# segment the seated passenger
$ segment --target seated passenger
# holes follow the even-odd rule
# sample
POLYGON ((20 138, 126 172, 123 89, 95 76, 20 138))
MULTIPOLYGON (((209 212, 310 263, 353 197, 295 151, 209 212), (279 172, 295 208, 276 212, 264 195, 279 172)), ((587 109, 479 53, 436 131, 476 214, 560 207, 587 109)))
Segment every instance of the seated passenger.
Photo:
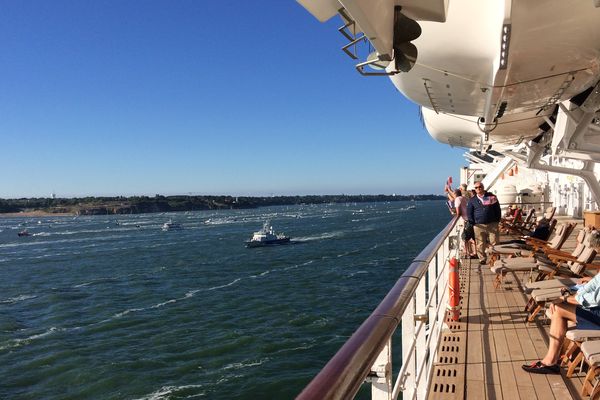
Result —
MULTIPOLYGON (((577 323, 579 320, 584 319, 600 326, 600 272, 592 278, 586 277, 581 279, 581 282, 586 284, 578 290, 576 295, 569 295, 567 287, 562 298, 562 302, 551 305, 551 321, 549 335, 549 348, 544 358, 529 365, 523 365, 522 368, 526 371, 531 373, 546 374, 560 374, 560 367, 558 363, 561 347, 566 334, 568 321, 577 323)), ((600 235, 595 234, 590 241, 590 246, 597 248, 600 244, 600 235)))
POLYGON ((536 227, 533 232, 528 236, 534 238, 535 238, 546 241, 549 237, 551 233, 549 223, 550 221, 544 218, 543 219, 539 221, 536 227))

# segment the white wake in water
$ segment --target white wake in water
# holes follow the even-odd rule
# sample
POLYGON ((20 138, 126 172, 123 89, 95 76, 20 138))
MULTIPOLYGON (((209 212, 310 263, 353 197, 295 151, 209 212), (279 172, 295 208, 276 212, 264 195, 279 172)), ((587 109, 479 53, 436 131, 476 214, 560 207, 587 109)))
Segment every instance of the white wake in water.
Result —
POLYGON ((55 333, 65 331, 65 328, 61 328, 51 327, 46 331, 42 333, 33 335, 26 338, 22 338, 12 339, 8 341, 4 344, 0 345, 0 351, 10 348, 14 348, 29 344, 33 341, 46 337, 55 333))
POLYGON ((232 369, 234 370, 252 367, 259 366, 263 364, 268 361, 270 361, 268 357, 256 361, 252 361, 233 363, 225 365, 222 369, 223 370, 228 370, 232 369))
POLYGON ((334 231, 336 232, 332 232, 324 233, 319 235, 311 236, 297 237, 291 238, 295 241, 303 242, 321 240, 337 238, 343 237, 347 232, 343 231, 334 231))
MULTIPOLYGON (((185 391, 192 389, 199 389, 203 387, 203 385, 184 385, 180 386, 164 386, 152 393, 143 397, 136 399, 137 400, 154 400, 171 399, 172 395, 176 395, 178 392, 185 391)), ((194 396, 199 396, 204 395, 204 393, 199 393, 194 396)))
POLYGON ((38 297, 35 295, 21 295, 14 297, 3 300, 0 300, 0 304, 13 304, 22 301, 35 298, 38 297))

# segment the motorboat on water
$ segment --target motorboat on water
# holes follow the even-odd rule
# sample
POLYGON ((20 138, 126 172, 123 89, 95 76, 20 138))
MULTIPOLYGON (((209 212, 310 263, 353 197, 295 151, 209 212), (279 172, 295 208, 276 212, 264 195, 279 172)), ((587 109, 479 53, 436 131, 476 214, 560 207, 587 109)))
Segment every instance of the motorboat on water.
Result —
POLYGON ((261 247, 275 245, 289 244, 291 239, 283 234, 276 234, 270 224, 270 221, 266 221, 263 226, 261 230, 254 232, 253 236, 250 240, 246 242, 246 247, 261 247))
POLYGON ((410 205, 405 209, 410 210, 415 210, 417 208, 416 205, 410 205))
POLYGON ((23 230, 17 233, 18 236, 21 237, 25 237, 33 235, 27 231, 29 230, 26 229, 24 230, 23 230))
POLYGON ((161 229, 164 231, 182 230, 183 228, 183 226, 181 224, 174 222, 171 220, 167 221, 169 222, 164 223, 161 229))

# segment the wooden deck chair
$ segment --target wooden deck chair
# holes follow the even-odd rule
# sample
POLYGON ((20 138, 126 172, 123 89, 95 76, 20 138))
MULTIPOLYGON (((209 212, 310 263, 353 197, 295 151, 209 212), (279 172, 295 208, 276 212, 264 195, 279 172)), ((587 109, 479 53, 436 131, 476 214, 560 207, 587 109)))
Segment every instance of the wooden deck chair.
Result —
MULTIPOLYGON (((580 231, 577 237, 577 245, 571 254, 566 254, 549 250, 546 252, 546 256, 539 258, 540 262, 538 268, 538 274, 535 280, 537 282, 549 280, 555 277, 556 273, 560 270, 561 265, 570 269, 570 263, 576 262, 583 252, 588 248, 592 247, 590 243, 593 231, 588 228, 584 228, 584 230, 580 231)), ((527 287, 539 287, 535 283, 527 287)), ((562 275, 568 275, 568 270, 567 273, 562 275)))
POLYGON ((505 258, 494 264, 498 268, 505 268, 509 269, 514 266, 521 267, 521 270, 527 270, 526 266, 531 267, 533 277, 533 271, 538 271, 535 280, 533 279, 524 286, 524 291, 528 294, 535 289, 547 289, 574 285, 579 278, 564 278, 548 280, 541 280, 541 277, 545 277, 549 271, 553 271, 557 267, 556 262, 556 257, 554 260, 549 258, 550 254, 564 257, 564 262, 571 261, 576 261, 589 243, 588 238, 590 231, 588 228, 581 229, 576 238, 577 244, 573 251, 569 253, 561 250, 554 250, 550 248, 546 248, 543 253, 538 253, 532 258, 505 258))
MULTIPOLYGON (((589 234, 591 231, 588 227, 580 230, 576 238, 576 246, 572 252, 568 253, 560 250, 554 251, 547 249, 545 255, 536 257, 536 263, 538 267, 538 274, 535 280, 527 283, 525 286, 525 293, 531 293, 532 290, 537 289, 545 289, 555 287, 572 286, 578 278, 561 278, 548 280, 544 279, 549 271, 548 267, 556 267, 556 262, 548 257, 549 253, 558 256, 563 256, 566 261, 575 261, 589 245, 589 234)), ((515 259, 505 259, 507 263, 515 259)))
MULTIPOLYGON (((536 253, 541 255, 546 254, 545 251, 549 251, 560 250, 575 227, 576 223, 567 223, 560 226, 557 230, 556 234, 550 242, 544 243, 539 242, 534 246, 532 250, 521 250, 513 251, 510 255, 513 257, 521 256, 521 258, 505 259, 498 259, 497 257, 491 265, 491 269, 496 275, 494 283, 496 289, 502 284, 504 277, 508 272, 527 271, 532 275, 534 270, 538 271, 537 264, 537 260, 534 256, 536 253), (522 257, 526 257, 524 260, 522 257)), ((496 254, 508 254, 507 248, 497 249, 494 245, 492 252, 496 249, 496 254)))
POLYGON ((556 207, 551 206, 551 207, 546 208, 545 213, 544 211, 543 217, 548 220, 551 220, 554 216, 556 211, 556 207))
MULTIPOLYGON (((563 285, 559 287, 545 288, 535 289, 531 291, 530 298, 526 306, 526 310, 529 314, 526 319, 528 322, 532 322, 536 316, 547 304, 560 298, 562 294, 561 291, 564 287, 563 285)), ((600 270, 600 264, 589 264, 596 257, 596 249, 587 246, 576 261, 571 261, 567 262, 568 268, 561 267, 561 270, 554 273, 555 274, 560 273, 562 277, 566 276, 570 278, 582 278, 582 273, 586 270, 600 270)))
POLYGON ((500 246, 494 246, 491 250, 493 262, 490 263, 492 272, 496 273, 495 285, 496 289, 503 281, 503 279, 507 272, 528 271, 532 274, 534 269, 537 271, 537 258, 531 258, 527 259, 527 257, 534 257, 537 253, 538 257, 551 251, 559 251, 564 244, 576 225, 575 223, 569 223, 565 224, 561 224, 552 240, 548 242, 535 239, 526 241, 531 244, 528 249, 515 249, 508 245, 500 246), (504 255, 510 257, 515 259, 507 258, 501 259, 499 255, 504 255))
POLYGON ((523 211, 520 207, 513 210, 511 217, 502 218, 499 223, 501 232, 508 233, 509 228, 515 226, 520 226, 523 222, 523 211))
POLYGON ((508 224, 505 228, 505 234, 516 234, 525 235, 531 233, 536 222, 535 215, 535 209, 533 208, 528 211, 520 223, 508 224))
POLYGON ((488 251, 490 258, 490 265, 492 265, 499 259, 503 257, 524 257, 533 256, 534 252, 547 247, 559 249, 564 243, 574 228, 576 224, 561 224, 556 229, 557 219, 552 219, 549 224, 549 229, 554 235, 550 241, 546 241, 534 238, 525 238, 525 243, 513 242, 492 246, 488 251), (566 232, 562 231, 567 227, 571 230, 566 232), (568 234, 564 239, 561 235, 564 233, 568 234), (558 241, 562 240, 562 242, 554 242, 558 241))
POLYGON ((574 261, 572 256, 566 257, 567 256, 549 254, 549 259, 556 261, 556 266, 553 267, 548 265, 539 265, 537 269, 546 274, 545 279, 552 279, 558 276, 565 277, 582 277, 586 275, 586 269, 594 270, 596 264, 591 264, 597 253, 597 249, 586 246, 579 256, 574 261))
POLYGON ((537 223, 536 212, 534 208, 532 208, 528 214, 529 218, 525 223, 524 221, 523 227, 524 231, 529 232, 533 231, 537 223))
POLYGON ((588 341, 600 340, 600 325, 590 322, 586 320, 578 321, 576 326, 568 329, 562 346, 560 360, 561 366, 566 367, 567 370, 566 377, 571 378, 577 367, 582 366, 584 359, 584 355, 581 349, 582 344, 588 341))
POLYGON ((593 340, 591 341, 587 341, 581 344, 581 349, 584 358, 589 368, 582 385, 581 396, 589 396, 590 399, 596 399, 600 398, 600 384, 597 378, 600 373, 600 341, 593 340))

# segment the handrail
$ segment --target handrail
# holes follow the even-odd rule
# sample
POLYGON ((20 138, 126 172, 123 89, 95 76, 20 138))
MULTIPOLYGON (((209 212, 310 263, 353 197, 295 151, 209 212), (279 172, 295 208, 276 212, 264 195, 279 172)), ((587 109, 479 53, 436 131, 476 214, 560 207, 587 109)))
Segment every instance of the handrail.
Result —
POLYGON ((419 254, 412 262, 378 306, 371 314, 297 397, 298 400, 319 399, 346 399, 354 397, 367 376, 378 355, 391 337, 401 320, 402 316, 414 294, 421 278, 423 278, 436 254, 456 225, 459 217, 455 217, 447 225, 419 254))

